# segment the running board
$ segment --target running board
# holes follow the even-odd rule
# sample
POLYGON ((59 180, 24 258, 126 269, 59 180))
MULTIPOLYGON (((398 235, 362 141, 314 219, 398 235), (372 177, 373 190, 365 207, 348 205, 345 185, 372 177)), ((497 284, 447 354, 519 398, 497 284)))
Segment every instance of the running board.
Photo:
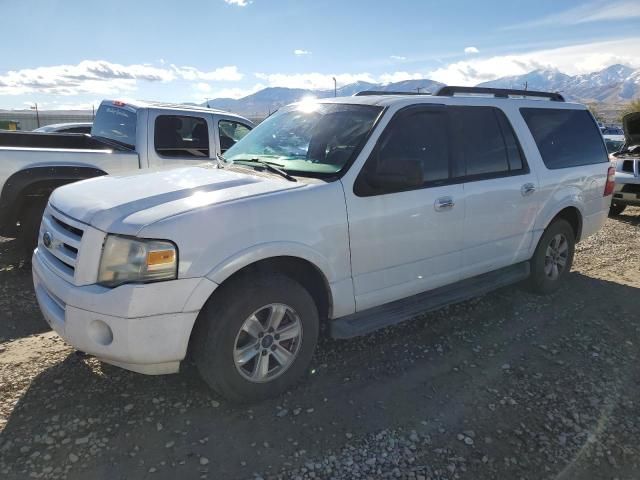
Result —
POLYGON ((526 279, 530 273, 530 266, 528 261, 517 264, 467 279, 439 288, 339 318, 331 322, 331 337, 339 339, 345 339, 367 334, 376 330, 414 318, 418 315, 438 309, 448 305, 464 301, 477 296, 483 295, 494 290, 526 279))

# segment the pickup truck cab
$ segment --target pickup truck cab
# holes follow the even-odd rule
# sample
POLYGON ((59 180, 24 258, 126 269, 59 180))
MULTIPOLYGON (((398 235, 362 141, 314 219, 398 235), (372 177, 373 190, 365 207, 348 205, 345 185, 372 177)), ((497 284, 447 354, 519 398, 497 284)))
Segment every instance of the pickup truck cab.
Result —
POLYGON ((566 103, 559 94, 445 86, 435 96, 367 94, 352 97, 303 102, 280 109, 225 153, 225 162, 153 173, 92 179, 57 189, 49 199, 32 264, 36 295, 45 319, 68 343, 109 363, 146 374, 174 373, 190 351, 203 378, 212 388, 231 399, 252 400, 281 393, 307 370, 323 323, 335 338, 348 338, 403 321, 429 310, 526 279, 535 292, 555 292, 571 268, 575 243, 597 231, 605 223, 613 189, 613 172, 596 122, 584 105, 566 103))
POLYGON ((22 132, 0 132, 0 236, 10 237, 21 235, 25 248, 30 254, 35 246, 41 217, 49 195, 58 186, 80 180, 108 174, 120 174, 140 169, 156 169, 197 164, 214 159, 246 134, 254 126, 249 120, 231 113, 201 107, 147 102, 127 102, 104 100, 96 113, 90 135, 22 132))

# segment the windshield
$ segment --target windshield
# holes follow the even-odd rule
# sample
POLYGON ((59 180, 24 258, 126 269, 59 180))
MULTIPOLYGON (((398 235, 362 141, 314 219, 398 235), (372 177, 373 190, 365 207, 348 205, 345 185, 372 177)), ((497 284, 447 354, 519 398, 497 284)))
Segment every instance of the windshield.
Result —
POLYGON ((91 134, 93 136, 109 139, 130 149, 135 149, 136 125, 136 112, 133 108, 125 106, 121 107, 103 103, 98 110, 92 127, 91 134))
POLYGON ((334 174, 340 172, 360 150, 382 109, 381 107, 366 105, 332 104, 302 102, 296 105, 282 109, 267 119, 226 152, 225 156, 228 161, 259 160, 276 163, 281 169, 302 175, 309 174, 334 174))

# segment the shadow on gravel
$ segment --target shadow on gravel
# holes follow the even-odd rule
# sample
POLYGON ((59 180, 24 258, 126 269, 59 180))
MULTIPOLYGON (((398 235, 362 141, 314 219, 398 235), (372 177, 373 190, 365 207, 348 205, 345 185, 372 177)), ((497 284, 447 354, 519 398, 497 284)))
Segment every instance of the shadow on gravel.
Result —
POLYGON ((23 337, 36 333, 40 333, 51 330, 42 317, 35 298, 32 281, 30 260, 25 258, 18 245, 16 240, 0 237, 0 342, 23 337))
MULTIPOLYGON (((639 339, 638 289, 573 273, 564 289, 548 297, 536 297, 513 287, 429 314, 414 321, 351 341, 322 340, 310 377, 283 397, 248 406, 231 405, 212 395, 189 364, 180 375, 152 377, 135 374, 74 354, 37 376, 16 405, 0 438, 0 445, 11 439, 12 445, 0 454, 17 478, 31 471, 25 462, 31 461, 35 472, 46 466, 68 470, 67 478, 193 478, 208 472, 216 478, 249 478, 256 472, 276 472, 342 449, 384 429, 416 430, 431 439, 415 451, 415 462, 431 465, 441 460, 434 448, 448 448, 448 455, 469 457, 463 478, 511 478, 548 476, 566 469, 563 478, 592 478, 610 474, 611 463, 594 460, 596 445, 613 436, 622 444, 636 445, 640 426, 626 420, 640 414, 636 403, 621 403, 621 399, 638 398, 637 362, 639 339), (472 430, 477 440, 472 447, 459 440, 460 432, 472 430), (44 443, 23 452, 20 448, 39 434, 44 443), (42 455, 30 459, 35 447, 42 455), (42 460, 45 451, 52 457, 47 461, 42 460)), ((638 457, 638 450, 609 449, 619 475, 630 469, 638 457)))
MULTIPOLYGON (((617 216, 613 217, 615 220, 635 226, 640 226, 640 215, 631 215, 625 214, 623 211, 623 213, 617 216)), ((635 208, 632 212, 636 212, 635 208)))

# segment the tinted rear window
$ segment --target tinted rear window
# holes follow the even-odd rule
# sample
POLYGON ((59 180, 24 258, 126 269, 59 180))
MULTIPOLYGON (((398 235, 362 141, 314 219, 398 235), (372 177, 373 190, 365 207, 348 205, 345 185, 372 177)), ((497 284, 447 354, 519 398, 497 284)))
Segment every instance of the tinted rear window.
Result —
POLYGON ((136 125, 136 113, 134 109, 126 107, 120 107, 107 104, 104 104, 99 107, 95 117, 91 132, 92 136, 106 138, 114 141, 128 148, 135 149, 136 125))
POLYGON ((459 176, 490 176, 505 175, 523 171, 523 161, 521 157, 519 148, 511 127, 503 112, 493 107, 463 107, 453 106, 448 109, 451 119, 452 132, 454 141, 463 171, 459 172, 459 176))
POLYGON ((544 108, 521 108, 520 111, 532 134, 545 164, 550 169, 564 168, 608 162, 608 158, 600 132, 596 123, 587 110, 548 109, 544 108))

